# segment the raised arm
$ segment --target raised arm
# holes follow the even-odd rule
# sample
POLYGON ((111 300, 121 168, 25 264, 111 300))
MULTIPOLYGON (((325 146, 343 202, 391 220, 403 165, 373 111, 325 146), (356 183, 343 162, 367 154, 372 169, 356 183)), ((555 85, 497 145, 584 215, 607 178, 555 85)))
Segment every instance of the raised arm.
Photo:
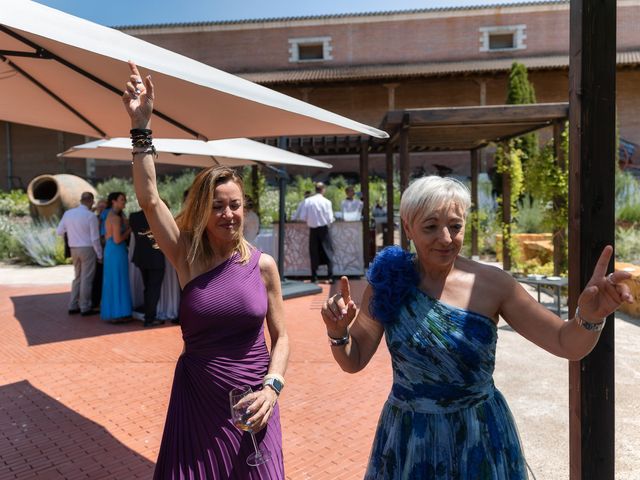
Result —
POLYGON ((626 272, 616 272, 605 276, 607 267, 613 251, 608 245, 603 251, 597 263, 591 278, 578 300, 579 315, 566 322, 535 301, 515 280, 506 276, 502 280, 502 289, 505 295, 500 314, 516 331, 537 345, 558 356, 573 360, 579 360, 588 354, 597 343, 605 318, 617 309, 623 301, 632 302, 633 298, 628 287, 620 282, 631 276, 626 272))
MULTIPOLYGON (((154 237, 160 248, 179 273, 185 262, 184 258, 180 259, 179 247, 180 233, 172 214, 168 208, 160 199, 157 188, 153 151, 146 147, 133 147, 133 178, 136 195, 140 206, 144 212, 154 237)), ((134 62, 129 62, 131 73, 123 98, 125 108, 131 119, 131 128, 139 131, 142 137, 151 126, 150 118, 153 111, 154 89, 150 75, 143 80, 134 62)))
MULTIPOLYGON (((378 347, 384 332, 382 325, 374 319, 369 316, 366 308, 358 310, 350 295, 350 286, 347 277, 342 276, 341 281, 341 289, 339 293, 331 297, 322 307, 321 314, 327 328, 327 333, 331 346, 331 350, 335 360, 344 371, 350 373, 355 373, 363 369, 371 359, 378 347)), ((362 299, 362 305, 369 305, 370 298, 372 293, 371 287, 367 286, 362 299)))

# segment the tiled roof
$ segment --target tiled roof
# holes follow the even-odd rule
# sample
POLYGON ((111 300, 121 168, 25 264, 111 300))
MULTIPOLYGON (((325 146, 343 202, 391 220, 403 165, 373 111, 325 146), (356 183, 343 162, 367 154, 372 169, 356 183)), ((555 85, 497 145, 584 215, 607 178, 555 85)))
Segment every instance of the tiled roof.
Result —
POLYGON ((520 2, 516 2, 507 0, 503 3, 497 4, 486 4, 479 0, 477 5, 450 7, 441 7, 418 9, 396 10, 350 13, 317 15, 267 18, 246 19, 221 21, 199 22, 168 23, 158 24, 116 26, 112 27, 123 30, 134 29, 138 30, 145 29, 188 27, 198 27, 228 25, 259 23, 280 22, 305 21, 310 20, 323 20, 347 18, 362 17, 371 17, 404 14, 415 14, 437 12, 467 11, 495 8, 519 7, 543 5, 565 4, 569 4, 570 0, 533 0, 520 2))
MULTIPOLYGON (((266 72, 244 73, 237 73, 237 75, 251 81, 263 84, 274 84, 348 81, 379 80, 472 73, 485 73, 503 71, 508 71, 515 60, 522 63, 530 70, 560 69, 569 68, 569 55, 552 55, 547 56, 466 61, 419 63, 388 65, 361 65, 311 69, 301 69, 266 72)), ((640 51, 630 51, 617 53, 617 64, 621 66, 640 65, 640 51)))

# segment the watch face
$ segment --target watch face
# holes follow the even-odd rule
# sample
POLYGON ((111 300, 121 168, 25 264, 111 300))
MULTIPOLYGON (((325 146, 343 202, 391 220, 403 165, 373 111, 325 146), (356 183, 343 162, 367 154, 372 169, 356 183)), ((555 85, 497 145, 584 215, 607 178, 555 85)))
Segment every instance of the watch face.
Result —
POLYGON ((276 391, 279 395, 283 387, 283 384, 277 379, 271 378, 266 381, 265 384, 273 388, 276 391))

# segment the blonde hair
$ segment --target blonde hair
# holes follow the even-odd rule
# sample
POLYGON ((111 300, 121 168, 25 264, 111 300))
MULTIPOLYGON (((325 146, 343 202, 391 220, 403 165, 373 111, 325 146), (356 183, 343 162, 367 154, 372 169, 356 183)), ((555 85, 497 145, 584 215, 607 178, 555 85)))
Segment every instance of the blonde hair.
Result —
MULTIPOLYGON (((187 261, 190 266, 194 264, 208 264, 213 258, 214 252, 208 240, 206 228, 213 208, 215 188, 230 181, 235 183, 241 189, 241 197, 244 203, 244 192, 242 179, 233 169, 223 166, 216 166, 205 169, 196 176, 186 198, 181 211, 176 218, 177 227, 186 238, 188 247, 187 261)), ((239 262, 244 264, 250 259, 252 247, 244 238, 243 232, 244 217, 235 238, 236 242, 234 251, 239 253, 240 257, 239 262)))
POLYGON ((437 176, 426 176, 415 180, 409 186, 403 193, 400 204, 400 217, 407 225, 411 225, 419 215, 423 218, 432 213, 446 203, 454 203, 463 208, 465 216, 471 204, 470 192, 466 185, 455 179, 447 177, 445 178, 437 176))

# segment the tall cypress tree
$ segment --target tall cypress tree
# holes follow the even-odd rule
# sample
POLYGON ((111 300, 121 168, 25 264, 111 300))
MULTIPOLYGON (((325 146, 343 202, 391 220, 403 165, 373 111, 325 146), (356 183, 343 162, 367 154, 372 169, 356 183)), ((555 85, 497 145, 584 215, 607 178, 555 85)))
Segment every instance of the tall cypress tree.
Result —
MULTIPOLYGON (((509 76, 508 89, 506 103, 513 105, 531 104, 536 103, 535 89, 528 79, 528 73, 526 68, 522 63, 513 62, 509 76)), ((538 134, 534 132, 517 138, 512 141, 511 147, 520 149, 524 153, 522 160, 525 166, 528 159, 533 158, 539 154, 539 145, 538 134)))

